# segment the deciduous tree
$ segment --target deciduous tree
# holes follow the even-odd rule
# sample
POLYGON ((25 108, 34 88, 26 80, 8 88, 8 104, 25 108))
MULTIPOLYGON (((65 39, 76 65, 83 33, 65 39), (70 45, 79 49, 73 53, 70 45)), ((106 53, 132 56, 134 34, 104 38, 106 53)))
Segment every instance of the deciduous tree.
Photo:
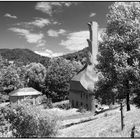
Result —
POLYGON ((115 87, 118 91, 118 97, 123 94, 123 95, 126 99, 127 110, 129 111, 130 109, 130 105, 129 100, 132 93, 132 88, 136 83, 139 73, 140 50, 139 46, 140 44, 140 3, 138 2, 116 2, 109 7, 109 12, 107 15, 107 26, 106 31, 103 36, 103 42, 100 44, 99 49, 100 54, 99 52, 98 60, 99 64, 97 66, 99 72, 101 72, 105 80, 104 79, 104 84, 98 84, 99 89, 101 89, 102 85, 107 84, 111 91, 115 87))

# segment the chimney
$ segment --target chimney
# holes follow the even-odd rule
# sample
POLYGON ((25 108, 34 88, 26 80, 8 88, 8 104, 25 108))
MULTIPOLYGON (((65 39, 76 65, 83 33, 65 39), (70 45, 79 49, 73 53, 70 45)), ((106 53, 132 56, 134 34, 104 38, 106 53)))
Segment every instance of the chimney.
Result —
POLYGON ((98 23, 93 21, 91 22, 88 23, 88 24, 90 35, 90 39, 87 39, 89 47, 89 52, 90 62, 93 66, 97 61, 96 58, 98 51, 98 23))

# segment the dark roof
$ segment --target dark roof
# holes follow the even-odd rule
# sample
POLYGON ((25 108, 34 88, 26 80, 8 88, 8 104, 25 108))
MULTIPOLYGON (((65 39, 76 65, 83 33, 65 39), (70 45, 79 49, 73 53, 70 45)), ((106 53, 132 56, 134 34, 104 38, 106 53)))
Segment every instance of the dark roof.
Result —
POLYGON ((38 91, 33 88, 29 87, 31 88, 22 88, 15 90, 11 92, 10 92, 9 96, 28 96, 37 95, 41 95, 42 93, 38 91))
POLYGON ((87 90, 81 85, 80 81, 71 81, 70 84, 70 90, 73 91, 71 90, 76 91, 82 91, 87 92, 87 90))

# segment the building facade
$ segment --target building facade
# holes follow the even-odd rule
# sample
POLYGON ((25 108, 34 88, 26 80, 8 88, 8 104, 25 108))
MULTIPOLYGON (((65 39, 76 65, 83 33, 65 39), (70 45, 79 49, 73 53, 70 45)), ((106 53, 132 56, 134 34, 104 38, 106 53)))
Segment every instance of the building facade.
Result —
POLYGON ((88 48, 89 50, 87 60, 89 60, 85 66, 83 68, 77 75, 73 77, 70 83, 70 90, 69 99, 72 106, 73 107, 78 108, 82 107, 95 113, 95 103, 96 101, 93 94, 95 82, 98 80, 98 76, 95 69, 94 65, 97 63, 96 56, 98 52, 98 26, 97 22, 90 22, 88 23, 89 31, 90 35, 88 36, 91 38, 87 39, 88 44, 88 48))
POLYGON ((35 105, 36 103, 36 105, 40 103, 36 100, 40 95, 41 97, 42 93, 32 88, 20 88, 22 89, 18 89, 13 91, 9 94, 10 103, 18 103, 26 98, 28 98, 28 97, 33 100, 33 104, 35 105))
POLYGON ((84 67, 77 75, 73 77, 70 83, 70 87, 69 100, 71 104, 72 107, 75 108, 84 108, 90 111, 95 111, 95 101, 93 93, 91 93, 91 92, 87 90, 81 85, 80 80, 85 68, 87 67, 84 67))

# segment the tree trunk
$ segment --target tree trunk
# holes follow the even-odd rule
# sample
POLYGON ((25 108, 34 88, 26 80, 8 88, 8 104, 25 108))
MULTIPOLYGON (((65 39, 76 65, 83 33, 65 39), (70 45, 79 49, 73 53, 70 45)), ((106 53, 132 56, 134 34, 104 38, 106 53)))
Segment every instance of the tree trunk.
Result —
POLYGON ((127 91, 126 99, 127 111, 130 111, 130 107, 129 96, 129 92, 127 91))
POLYGON ((127 111, 130 111, 130 96, 129 98, 130 94, 129 85, 129 81, 127 79, 126 84, 126 107, 127 111))

